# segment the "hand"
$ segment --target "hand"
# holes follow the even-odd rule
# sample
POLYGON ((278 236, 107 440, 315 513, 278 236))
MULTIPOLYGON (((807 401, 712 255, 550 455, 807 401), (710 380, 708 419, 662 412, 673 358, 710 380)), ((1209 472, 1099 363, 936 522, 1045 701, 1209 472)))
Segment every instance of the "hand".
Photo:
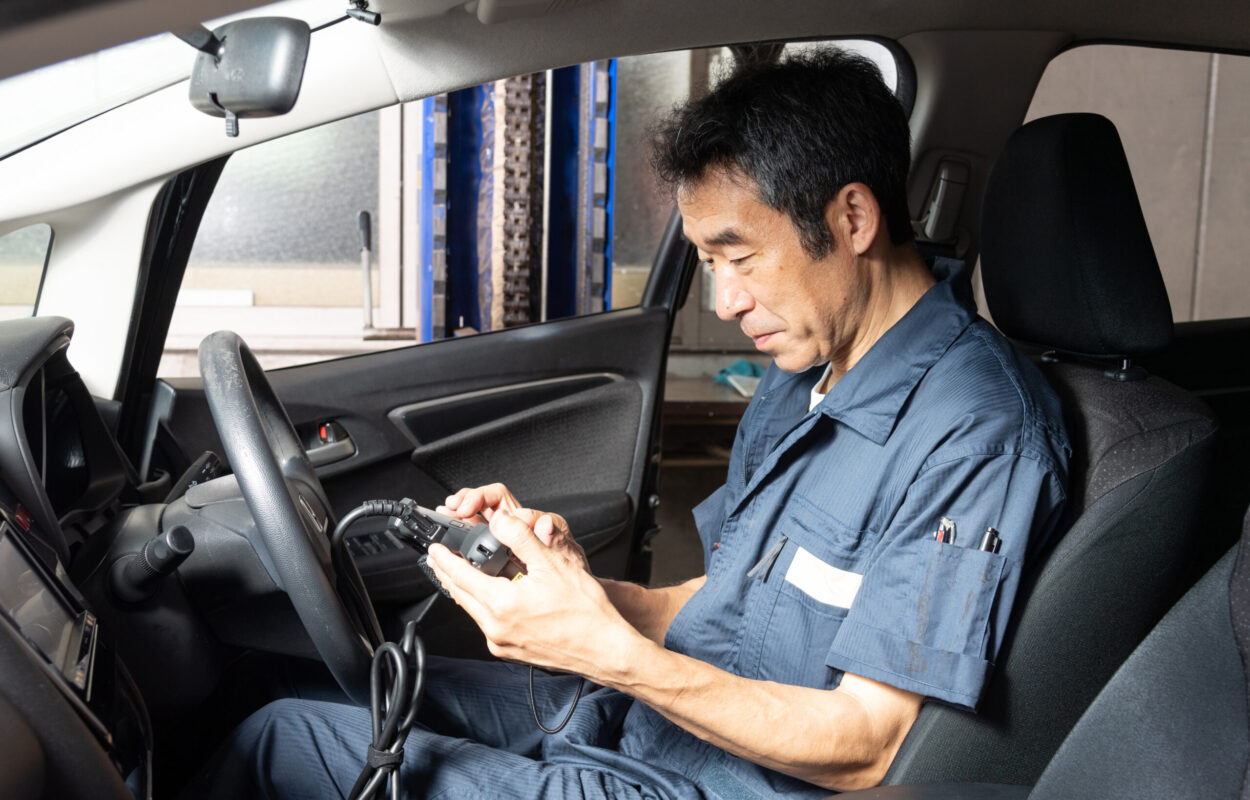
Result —
POLYGON ((498 511, 505 511, 529 526, 540 541, 549 548, 559 551, 573 561, 580 563, 585 570, 590 571, 589 563, 583 548, 576 542, 565 519, 561 515, 523 507, 503 483, 495 483, 475 488, 463 488, 447 498, 437 511, 458 519, 483 518, 490 521, 498 511))
POLYGON ((429 564, 452 598, 471 615, 486 637, 490 652, 498 657, 584 675, 593 679, 604 666, 625 661, 624 650, 638 634, 618 613, 600 584, 586 569, 580 548, 549 547, 521 517, 497 508, 490 521, 491 532, 527 566, 527 576, 514 581, 485 575, 440 544, 429 548, 429 564))
POLYGON ((443 505, 436 509, 441 513, 460 519, 468 519, 479 515, 488 521, 496 511, 502 510, 514 513, 521 509, 521 504, 506 486, 500 482, 474 488, 463 488, 446 498, 443 505))

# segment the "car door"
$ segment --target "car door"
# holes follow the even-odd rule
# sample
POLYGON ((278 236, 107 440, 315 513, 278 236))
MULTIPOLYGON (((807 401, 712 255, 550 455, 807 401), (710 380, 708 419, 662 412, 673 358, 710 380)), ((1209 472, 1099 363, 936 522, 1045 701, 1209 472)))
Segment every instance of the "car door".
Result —
MULTIPOLYGON (((366 499, 409 497, 432 507, 457 488, 502 481, 527 505, 563 514, 599 575, 645 579, 650 567, 644 544, 654 525, 659 420, 668 345, 674 315, 696 269, 693 250, 680 234, 680 216, 672 215, 638 306, 272 370, 267 374, 303 440, 338 517, 366 499)), ((125 409, 149 408, 149 415, 122 414, 121 436, 149 479, 164 470, 173 479, 205 451, 223 454, 198 377, 161 378, 146 384, 141 375, 154 372, 159 352, 148 343, 162 339, 172 312, 179 253, 187 251, 187 211, 206 205, 219 164, 195 168, 169 184, 152 227, 151 261, 144 269, 143 310, 134 324, 131 355, 119 395, 125 409)), ((431 588, 415 565, 417 554, 368 536, 354 551, 376 605, 401 609, 427 595, 431 588)), ((359 522, 361 534, 379 533, 382 523, 359 522)))

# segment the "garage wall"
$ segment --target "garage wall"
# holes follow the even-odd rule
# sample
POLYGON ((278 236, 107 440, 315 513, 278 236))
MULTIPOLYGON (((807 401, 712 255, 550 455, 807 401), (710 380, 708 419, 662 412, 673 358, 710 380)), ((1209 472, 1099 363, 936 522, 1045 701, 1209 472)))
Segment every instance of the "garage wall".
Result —
POLYGON ((1097 45, 1073 49, 1056 57, 1044 74, 1027 119, 1063 112, 1094 112, 1109 117, 1119 129, 1171 299, 1176 321, 1250 316, 1250 281, 1245 281, 1242 236, 1250 221, 1250 90, 1250 58, 1125 46, 1097 45))

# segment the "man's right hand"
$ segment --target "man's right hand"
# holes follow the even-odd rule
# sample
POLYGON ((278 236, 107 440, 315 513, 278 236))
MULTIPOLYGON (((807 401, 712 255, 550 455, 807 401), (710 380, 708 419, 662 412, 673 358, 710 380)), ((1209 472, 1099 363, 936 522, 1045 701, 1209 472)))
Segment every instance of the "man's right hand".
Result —
MULTIPOLYGON (((506 511, 531 527, 539 540, 548 547, 564 553, 580 563, 590 572, 589 564, 583 548, 575 541, 564 518, 558 514, 525 508, 501 482, 474 488, 465 488, 448 497, 437 511, 459 519, 482 518, 488 520, 498 510, 506 511)), ((662 646, 668 626, 685 603, 705 583, 705 575, 678 585, 657 589, 648 589, 640 585, 603 578, 599 580, 610 600, 626 620, 645 636, 662 646)))
POLYGON ((584 550, 575 540, 566 521, 561 515, 524 507, 503 483, 496 483, 474 488, 463 488, 446 499, 438 511, 454 518, 467 519, 478 517, 489 520, 496 511, 504 510, 531 527, 539 540, 549 548, 564 553, 583 565, 587 572, 591 570, 584 550))

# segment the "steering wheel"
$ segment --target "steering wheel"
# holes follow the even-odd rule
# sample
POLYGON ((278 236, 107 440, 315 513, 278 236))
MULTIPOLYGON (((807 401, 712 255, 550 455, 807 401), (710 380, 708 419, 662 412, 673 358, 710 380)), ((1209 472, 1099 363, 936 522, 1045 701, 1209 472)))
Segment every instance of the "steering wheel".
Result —
POLYGON ((330 559, 329 536, 336 524, 328 499, 286 412, 249 347, 236 333, 220 330, 203 339, 199 349, 199 362, 205 395, 228 460, 256 526, 259 541, 252 544, 264 548, 276 582, 287 593, 316 650, 343 690, 359 705, 369 704, 369 672, 373 648, 369 632, 349 613, 335 586, 335 574, 330 559))

